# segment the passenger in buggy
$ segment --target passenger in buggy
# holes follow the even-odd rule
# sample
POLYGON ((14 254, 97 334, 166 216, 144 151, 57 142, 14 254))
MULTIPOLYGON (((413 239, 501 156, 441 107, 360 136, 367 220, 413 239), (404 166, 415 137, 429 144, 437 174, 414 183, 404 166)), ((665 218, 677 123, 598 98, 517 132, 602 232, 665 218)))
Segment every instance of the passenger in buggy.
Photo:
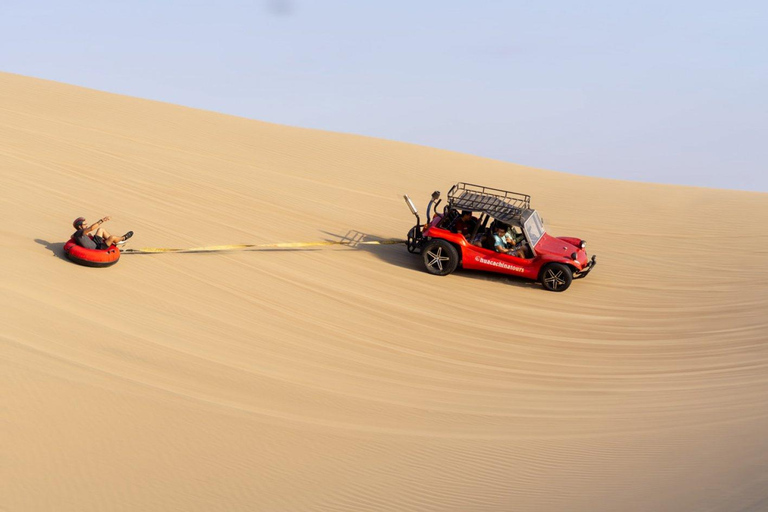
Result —
POLYGON ((510 240, 507 235, 508 231, 508 227, 505 225, 500 223, 495 226, 494 245, 494 251, 501 253, 506 254, 520 258, 525 258, 525 250, 520 246, 510 242, 510 240))
POLYGON ((473 216, 471 211, 463 211, 460 216, 455 222, 453 231, 457 233, 461 234, 467 237, 473 232, 477 224, 478 220, 473 216))
POLYGON ((525 240, 524 236, 520 233, 519 234, 511 224, 507 229, 505 236, 508 244, 513 245, 517 245, 521 243, 521 242, 525 240))

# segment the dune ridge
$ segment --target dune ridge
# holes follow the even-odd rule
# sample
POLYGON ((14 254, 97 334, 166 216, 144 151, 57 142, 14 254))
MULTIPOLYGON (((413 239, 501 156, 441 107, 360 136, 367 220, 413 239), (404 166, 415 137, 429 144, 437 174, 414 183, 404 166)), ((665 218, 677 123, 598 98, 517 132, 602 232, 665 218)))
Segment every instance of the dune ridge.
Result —
POLYGON ((391 141, 282 126, 0 72, 0 262, 3 267, 0 332, 5 443, 0 508, 11 510, 300 510, 379 511, 386 510, 753 511, 768 510, 768 343, 768 248, 768 194, 587 178, 391 141), (583 237, 600 261, 594 273, 562 294, 547 293, 534 283, 468 271, 441 278, 423 273, 420 260, 400 246, 354 246, 190 254, 126 255, 110 269, 88 269, 71 264, 61 255, 74 218, 113 216, 107 227, 114 232, 135 231, 132 247, 181 247, 403 237, 414 222, 400 196, 408 192, 422 210, 433 189, 445 191, 459 180, 529 193, 552 234, 583 237))

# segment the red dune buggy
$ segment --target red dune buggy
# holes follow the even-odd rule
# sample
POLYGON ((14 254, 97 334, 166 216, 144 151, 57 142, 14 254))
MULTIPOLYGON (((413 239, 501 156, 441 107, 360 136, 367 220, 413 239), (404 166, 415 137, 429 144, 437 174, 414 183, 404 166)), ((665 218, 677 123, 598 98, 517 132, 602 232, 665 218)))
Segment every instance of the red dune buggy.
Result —
POLYGON ((426 223, 422 225, 416 208, 408 196, 403 196, 411 211, 416 216, 417 224, 408 232, 407 245, 409 252, 421 254, 427 271, 436 275, 446 275, 461 267, 518 276, 538 281, 548 290, 559 292, 565 291, 575 279, 586 277, 596 265, 596 256, 587 257, 585 240, 571 237, 555 237, 548 234, 537 211, 531 208, 529 195, 459 182, 451 188, 448 194, 448 203, 441 213, 436 213, 440 200, 438 191, 434 192, 428 206, 426 223), (509 244, 509 253, 499 252, 499 228, 506 230, 505 246, 509 244), (430 216, 432 209, 436 214, 430 216))

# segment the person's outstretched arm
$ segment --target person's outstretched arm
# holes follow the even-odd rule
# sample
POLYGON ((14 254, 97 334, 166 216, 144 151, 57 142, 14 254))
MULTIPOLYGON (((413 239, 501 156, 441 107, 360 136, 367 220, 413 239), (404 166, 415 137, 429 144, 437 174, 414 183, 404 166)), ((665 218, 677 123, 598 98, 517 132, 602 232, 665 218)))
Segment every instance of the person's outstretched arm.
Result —
POLYGON ((95 223, 91 224, 88 228, 84 230, 84 234, 88 234, 95 229, 100 225, 109 220, 110 220, 110 216, 106 216, 95 223))

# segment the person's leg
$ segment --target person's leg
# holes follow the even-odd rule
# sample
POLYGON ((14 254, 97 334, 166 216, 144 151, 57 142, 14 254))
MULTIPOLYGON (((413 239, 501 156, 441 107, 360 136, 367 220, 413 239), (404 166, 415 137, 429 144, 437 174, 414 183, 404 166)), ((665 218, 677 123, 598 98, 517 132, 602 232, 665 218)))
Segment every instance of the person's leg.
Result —
POLYGON ((94 235, 92 240, 95 244, 96 245, 95 249, 102 250, 107 249, 108 247, 102 237, 98 235, 94 235))
POLYGON ((115 245, 118 242, 125 240, 127 238, 124 236, 118 236, 112 235, 103 228, 99 227, 96 232, 96 235, 102 237, 102 238, 107 246, 115 245))
POLYGON ((106 240, 111 237, 111 234, 104 229, 103 227, 99 227, 94 234, 101 237, 105 240, 106 240))
POLYGON ((127 240, 133 236, 133 231, 128 232, 122 236, 112 235, 109 234, 105 228, 99 228, 95 233, 103 238, 105 243, 109 246, 114 245, 118 242, 123 242, 121 241, 127 240))

